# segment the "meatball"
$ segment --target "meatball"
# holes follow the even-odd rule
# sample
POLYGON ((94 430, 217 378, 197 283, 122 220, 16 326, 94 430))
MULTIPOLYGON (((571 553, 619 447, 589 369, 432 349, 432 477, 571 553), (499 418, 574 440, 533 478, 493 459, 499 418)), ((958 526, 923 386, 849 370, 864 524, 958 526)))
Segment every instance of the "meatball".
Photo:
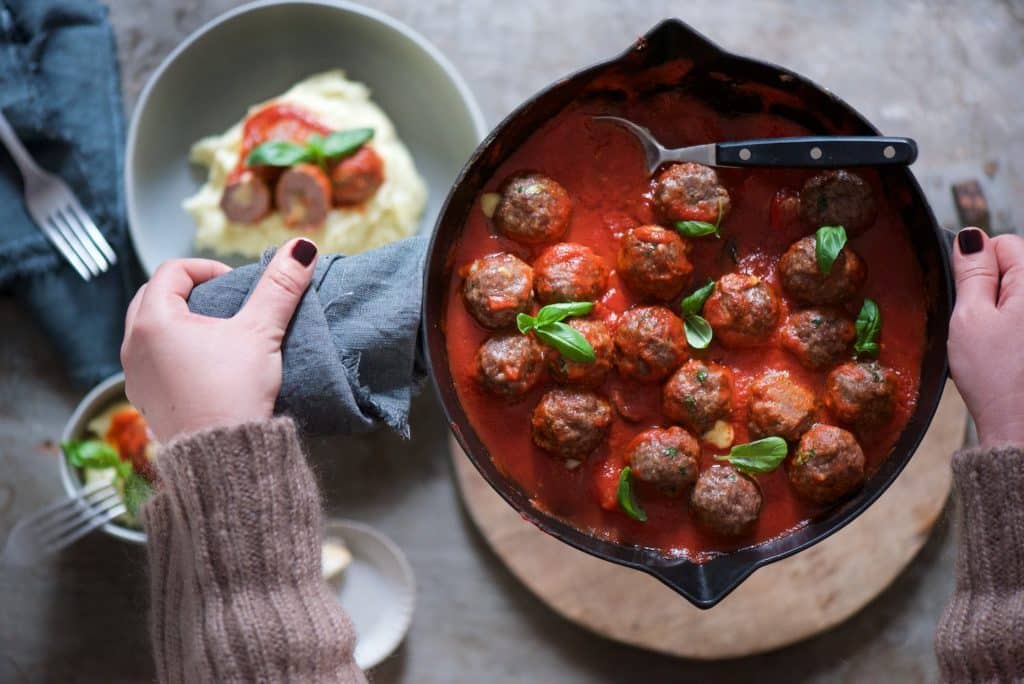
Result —
POLYGON ((641 296, 663 301, 671 300, 679 295, 686 284, 693 268, 688 258, 689 244, 678 233, 658 226, 646 225, 629 230, 621 241, 617 259, 617 270, 629 288, 641 296))
POLYGON ((681 494, 684 487, 692 483, 697 479, 701 449, 697 440, 684 429, 675 426, 665 429, 657 428, 644 431, 631 440, 625 448, 625 463, 631 467, 632 474, 639 480, 653 484, 667 494, 675 496, 681 494))
POLYGON ((518 334, 509 334, 492 337, 485 341, 478 350, 475 357, 476 378, 484 388, 494 394, 510 397, 518 397, 526 393, 536 385, 544 370, 544 349, 530 336, 518 334))
POLYGON ((686 360, 688 353, 682 321, 667 308, 658 306, 632 308, 620 317, 614 336, 617 368, 623 376, 643 382, 655 382, 664 379, 686 360))
POLYGON ((847 356, 851 345, 857 337, 854 322, 845 314, 839 310, 826 308, 810 308, 790 314, 781 329, 781 344, 797 358, 802 365, 812 370, 820 370, 835 364, 847 356))
POLYGON ((867 276, 866 266, 861 258, 847 244, 839 253, 828 275, 823 274, 819 269, 816 256, 816 237, 808 236, 793 243, 780 259, 778 267, 781 282, 785 292, 802 304, 811 305, 836 305, 844 303, 856 294, 864 284, 867 276))
POLYGON ((536 296, 542 304, 577 301, 593 301, 598 299, 606 289, 609 271, 602 258, 595 254, 588 246, 572 243, 560 243, 545 249, 534 264, 536 296))
POLYGON ((697 163, 682 163, 671 165, 660 174, 655 182, 653 196, 657 208, 664 219, 671 221, 692 220, 717 223, 720 217, 725 217, 732 206, 728 192, 719 182, 718 175, 714 169, 697 163))
POLYGON ((817 406, 815 398, 811 391, 794 381, 784 372, 770 371, 758 377, 750 387, 748 427, 751 437, 755 439, 772 436, 782 437, 788 441, 796 441, 812 425, 817 406))
POLYGON ((895 406, 895 394, 897 386, 897 375, 893 370, 885 367, 875 361, 869 362, 848 362, 837 367, 829 375, 826 382, 825 405, 839 421, 860 428, 874 428, 884 423, 892 416, 895 406))
POLYGON ((806 223, 815 228, 828 225, 841 225, 852 235, 862 232, 874 222, 877 213, 876 204, 870 185, 859 176, 844 170, 829 170, 814 176, 807 180, 800 191, 800 201, 801 215, 806 223))
POLYGON ((527 264, 509 253, 496 253, 477 259, 463 269, 463 295, 468 310, 482 326, 493 329, 507 327, 513 324, 518 313, 529 311, 533 304, 533 269, 527 264))
POLYGON ((731 370, 717 364, 696 359, 691 359, 676 371, 663 387, 662 406, 664 414, 671 420, 682 424, 700 433, 704 433, 712 427, 717 420, 730 418, 732 411, 732 393, 733 375, 731 370))
POLYGON ((595 450, 606 437, 612 420, 612 410, 610 404, 603 397, 591 392, 557 387, 545 393, 533 413, 531 422, 533 442, 542 449, 565 459, 582 459, 595 450))
POLYGON ((557 181, 538 173, 521 173, 508 178, 499 189, 501 197, 493 216, 494 225, 506 236, 523 244, 532 245, 555 241, 562 237, 567 230, 573 204, 567 192, 557 181))
POLYGON ((838 427, 816 423, 801 439, 788 471, 789 478, 793 487, 802 498, 818 504, 831 504, 860 486, 865 479, 865 458, 861 448, 851 433, 838 427))
POLYGON ((574 318, 567 321, 567 324, 582 334, 594 349, 595 359, 593 363, 577 362, 567 359, 554 349, 549 350, 547 354, 547 364, 553 378, 559 383, 593 386, 601 384, 612 367, 614 354, 614 349, 611 335, 607 327, 601 320, 574 318))
POLYGON ((726 465, 714 465, 701 473, 692 491, 690 502, 692 512, 699 523, 722 535, 729 536, 738 536, 751 531, 760 513, 762 502, 762 495, 758 484, 747 476, 726 465))
POLYGON ((779 296, 768 283, 753 275, 730 273, 719 278, 712 293, 704 303, 703 316, 711 326, 715 335, 724 345, 732 347, 751 346, 765 341, 773 331, 778 320, 780 309, 779 296))
POLYGON ((333 201, 336 205, 345 206, 361 204, 374 195, 384 182, 384 170, 383 161, 379 155, 372 147, 363 146, 355 153, 338 161, 330 173, 333 201))

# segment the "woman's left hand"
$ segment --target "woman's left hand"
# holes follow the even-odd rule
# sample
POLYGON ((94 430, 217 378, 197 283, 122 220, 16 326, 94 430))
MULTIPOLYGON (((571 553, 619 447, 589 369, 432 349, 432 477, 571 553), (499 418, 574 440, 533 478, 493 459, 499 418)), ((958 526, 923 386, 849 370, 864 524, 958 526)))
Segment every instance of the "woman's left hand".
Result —
POLYGON ((302 238, 288 242, 278 250, 243 308, 230 319, 213 318, 191 313, 186 300, 194 286, 230 271, 229 267, 213 260, 189 259, 169 261, 159 267, 150 281, 141 288, 128 307, 121 356, 126 378, 126 396, 144 415, 156 439, 165 443, 176 435, 210 427, 234 424, 271 417, 282 380, 281 343, 295 310, 311 280, 317 249, 313 243, 302 238))

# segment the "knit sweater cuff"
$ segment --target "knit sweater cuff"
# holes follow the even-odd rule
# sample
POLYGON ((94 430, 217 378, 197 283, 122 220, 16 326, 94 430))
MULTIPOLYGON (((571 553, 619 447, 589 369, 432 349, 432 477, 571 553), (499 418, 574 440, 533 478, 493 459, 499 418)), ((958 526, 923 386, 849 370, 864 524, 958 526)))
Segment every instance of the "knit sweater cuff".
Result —
POLYGON ((161 681, 363 681, 352 661, 355 633, 321 578, 320 553, 322 519, 317 487, 290 419, 278 419, 210 429, 176 438, 162 449, 157 461, 161 487, 143 513, 150 540, 154 648, 161 681))
POLYGON ((1024 650, 1018 646, 1024 639, 1024 543, 1024 448, 1007 444, 1001 447, 965 449, 955 455, 952 465, 960 515, 955 593, 937 627, 936 644, 941 668, 946 681, 1008 681, 1024 675, 1024 650))

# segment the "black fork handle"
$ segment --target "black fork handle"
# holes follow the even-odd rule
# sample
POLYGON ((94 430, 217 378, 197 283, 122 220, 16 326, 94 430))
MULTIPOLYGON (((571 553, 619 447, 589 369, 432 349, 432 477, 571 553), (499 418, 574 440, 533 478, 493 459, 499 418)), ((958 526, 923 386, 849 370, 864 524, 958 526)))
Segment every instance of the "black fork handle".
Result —
POLYGON ((902 137, 870 136, 812 136, 751 140, 716 144, 717 165, 727 166, 831 168, 865 166, 909 165, 917 159, 917 146, 913 139, 902 137))

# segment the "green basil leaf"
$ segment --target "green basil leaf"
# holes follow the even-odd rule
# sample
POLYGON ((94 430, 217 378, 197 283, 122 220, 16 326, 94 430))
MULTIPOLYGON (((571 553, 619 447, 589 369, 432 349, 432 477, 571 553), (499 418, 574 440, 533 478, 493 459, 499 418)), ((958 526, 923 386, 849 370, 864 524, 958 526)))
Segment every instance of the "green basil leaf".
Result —
POLYGON ((697 349, 704 349, 708 347, 713 337, 713 332, 709 323, 701 316, 695 314, 684 317, 684 329, 687 341, 690 347, 697 349))
POLYGON ((627 466, 621 471, 617 491, 617 501, 620 508, 630 517, 641 522, 646 522, 648 518, 646 513, 636 501, 633 493, 631 475, 631 468, 627 466))
POLYGON ((727 461, 738 470, 750 474, 771 472, 777 468, 785 458, 788 452, 788 446, 785 440, 780 437, 774 436, 739 445, 733 446, 729 453, 724 455, 716 455, 714 459, 727 461))
POLYGON ((529 332, 536 326, 537 322, 536 318, 525 313, 518 313, 516 319, 517 329, 523 334, 527 334, 529 332))
POLYGON ((593 363, 596 357, 593 348, 583 335, 573 328, 562 322, 556 322, 551 324, 535 327, 534 331, 540 341, 558 351, 562 356, 571 361, 586 363, 593 363))
POLYGON ((348 156, 354 153, 362 146, 374 137, 374 128, 359 128, 333 132, 324 139, 322 147, 324 156, 328 158, 334 158, 348 156))
POLYGON ((846 232, 844 226, 821 226, 815 234, 816 252, 816 258, 819 269, 824 275, 829 275, 834 263, 847 241, 846 232))
POLYGON ((715 284, 714 280, 709 280, 707 284, 698 289, 683 299, 681 303, 682 312, 685 316, 696 315, 700 313, 705 302, 713 291, 715 284))
POLYGON ((314 156, 310 149, 306 146, 283 140, 271 140, 261 144, 252 150, 246 160, 246 165, 262 165, 284 167, 314 160, 314 156))
POLYGON ((61 443, 61 447, 71 464, 79 468, 93 468, 98 469, 116 467, 121 463, 117 450, 110 444, 102 440, 86 440, 84 441, 67 441, 61 443))
POLYGON ((144 503, 149 500, 153 493, 152 485, 143 477, 137 473, 133 472, 127 476, 125 480, 123 497, 125 505, 128 511, 133 518, 137 518, 139 510, 144 503))
POLYGON ((539 310, 536 318, 538 326, 548 325, 563 320, 568 317, 585 315, 591 312, 594 306, 593 302, 565 302, 546 305, 539 310))
POLYGON ((881 326, 881 316, 879 308, 873 300, 866 297, 855 323, 857 337, 854 347, 855 351, 858 355, 873 356, 877 355, 880 349, 878 342, 881 326))
POLYGON ((719 236, 719 229, 717 225, 701 221, 687 220, 689 221, 679 221, 675 223, 676 230, 685 237, 699 237, 709 235, 714 235, 719 236))

